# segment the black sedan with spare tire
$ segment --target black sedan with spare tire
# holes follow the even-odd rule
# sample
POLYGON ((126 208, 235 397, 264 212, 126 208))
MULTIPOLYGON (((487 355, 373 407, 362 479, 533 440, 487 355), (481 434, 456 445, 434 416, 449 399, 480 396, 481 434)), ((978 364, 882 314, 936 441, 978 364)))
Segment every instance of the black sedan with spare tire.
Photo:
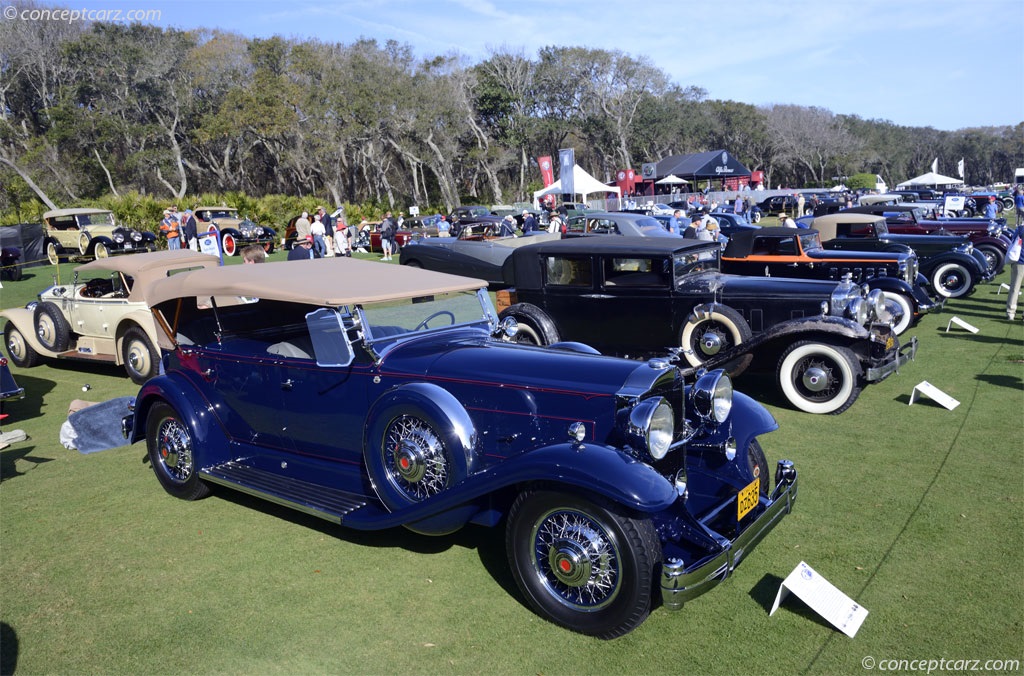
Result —
POLYGON ((511 316, 519 322, 518 341, 546 345, 568 341, 586 344, 602 353, 641 358, 673 351, 682 370, 725 367, 735 376, 750 366, 761 369, 774 368, 781 393, 796 408, 811 413, 840 413, 853 404, 865 384, 879 381, 894 373, 916 353, 916 338, 901 346, 891 324, 878 318, 885 315, 882 291, 872 291, 849 280, 837 281, 752 277, 723 274, 720 270, 721 247, 716 243, 696 240, 627 238, 610 236, 572 239, 536 244, 516 249, 502 271, 510 288, 497 293, 502 317, 511 316))

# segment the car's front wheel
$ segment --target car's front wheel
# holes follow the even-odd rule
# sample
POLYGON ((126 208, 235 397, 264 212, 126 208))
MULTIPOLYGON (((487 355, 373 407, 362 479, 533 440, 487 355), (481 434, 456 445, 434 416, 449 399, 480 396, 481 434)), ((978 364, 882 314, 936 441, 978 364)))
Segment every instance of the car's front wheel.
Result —
MULTIPOLYGON (((712 307, 698 307, 691 313, 683 327, 680 336, 680 342, 683 356, 691 366, 697 367, 738 345, 750 340, 752 333, 748 324, 736 310, 722 305, 716 305, 712 307)), ((738 371, 731 374, 738 375, 738 371)))
POLYGON ((983 255, 986 261, 987 271, 994 274, 998 274, 1002 270, 1004 262, 1004 254, 997 246, 990 244, 982 244, 975 247, 977 251, 983 255))
POLYGON ((122 339, 122 362, 126 371, 133 382, 140 385, 156 375, 159 356, 157 352, 143 329, 133 326, 126 331, 122 339))
POLYGON ((962 264, 955 262, 948 262, 938 266, 933 272, 930 280, 933 288, 939 296, 947 298, 957 298, 967 295, 973 287, 974 283, 971 273, 962 264))
POLYGON ((79 237, 79 250, 82 255, 87 255, 89 252, 89 247, 91 240, 91 238, 87 232, 82 232, 79 237))
POLYGON ((848 348, 810 341, 799 341, 785 350, 779 361, 777 375, 780 387, 787 400, 799 410, 816 414, 839 414, 851 406, 860 393, 863 370, 855 354, 848 348))
POLYGON ((507 552, 513 576, 530 606, 544 618, 574 631, 607 639, 626 634, 642 623, 650 611, 655 569, 661 558, 661 548, 654 526, 649 519, 629 515, 612 505, 571 494, 532 489, 519 494, 509 513, 506 535, 507 552))
POLYGON ((60 257, 57 245, 54 241, 48 241, 46 247, 46 252, 48 261, 50 265, 57 265, 60 261, 60 257))
POLYGON ((39 355, 26 340, 25 337, 12 321, 8 320, 5 327, 4 336, 8 356, 15 365, 21 368, 30 368, 36 366, 40 361, 39 355))
POLYGON ((913 308, 913 302, 909 298, 902 294, 890 292, 883 292, 885 308, 892 322, 894 331, 897 335, 901 335, 912 325, 914 317, 913 308))
POLYGON ((70 342, 70 325, 59 308, 52 302, 39 302, 34 311, 34 324, 40 344, 45 348, 53 352, 63 352, 68 349, 70 342))
POLYGON ((152 406, 147 417, 146 428, 146 435, 149 460, 158 479, 165 490, 171 495, 186 500, 196 500, 209 494, 209 486, 199 479, 193 439, 180 414, 170 405, 162 401, 152 406))
POLYGON ((230 257, 235 255, 237 251, 237 242, 234 236, 229 233, 225 233, 222 238, 222 251, 224 255, 230 257))

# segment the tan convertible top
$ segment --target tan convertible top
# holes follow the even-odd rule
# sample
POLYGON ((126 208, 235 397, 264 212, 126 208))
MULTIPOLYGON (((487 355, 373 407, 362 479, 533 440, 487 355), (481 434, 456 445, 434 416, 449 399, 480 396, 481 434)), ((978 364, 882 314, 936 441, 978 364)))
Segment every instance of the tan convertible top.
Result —
POLYGON ((153 282, 146 290, 146 297, 151 307, 175 298, 248 297, 326 306, 336 306, 402 299, 429 294, 471 290, 486 287, 485 281, 408 267, 341 257, 290 261, 251 265, 234 265, 186 272, 153 282))
POLYGON ((187 249, 180 249, 118 256, 98 259, 78 267, 78 270, 85 271, 103 270, 108 271, 119 271, 134 277, 151 270, 165 270, 186 268, 196 266, 210 267, 219 266, 220 262, 218 258, 212 255, 195 252, 187 249))

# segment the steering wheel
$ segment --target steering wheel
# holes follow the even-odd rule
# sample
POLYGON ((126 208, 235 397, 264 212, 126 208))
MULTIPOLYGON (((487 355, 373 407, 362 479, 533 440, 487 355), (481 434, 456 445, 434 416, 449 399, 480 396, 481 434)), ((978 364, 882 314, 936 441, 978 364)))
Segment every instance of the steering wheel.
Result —
POLYGON ((451 311, 445 310, 440 310, 430 315, 420 322, 414 329, 415 332, 426 328, 431 320, 439 316, 446 315, 450 318, 451 325, 455 325, 455 316, 451 311))

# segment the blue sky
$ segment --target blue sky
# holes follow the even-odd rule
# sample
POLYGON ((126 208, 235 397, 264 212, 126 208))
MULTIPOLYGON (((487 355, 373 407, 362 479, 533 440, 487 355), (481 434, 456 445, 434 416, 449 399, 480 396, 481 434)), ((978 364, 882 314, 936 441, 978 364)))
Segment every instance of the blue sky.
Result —
MULTIPOLYGON (((157 25, 181 28, 221 28, 249 37, 281 36, 350 43, 362 37, 409 43, 420 57, 459 52, 475 64, 497 49, 509 49, 534 59, 540 47, 581 45, 646 56, 678 85, 703 87, 711 98, 755 104, 790 103, 899 124, 948 130, 991 125, 1013 125, 1024 121, 1024 0, 716 0, 686 0, 638 2, 601 0, 298 0, 273 2, 264 0, 130 0, 75 0, 56 4, 74 9, 161 10, 157 25)), ((12 1, 0 0, 0 9, 12 1)))

